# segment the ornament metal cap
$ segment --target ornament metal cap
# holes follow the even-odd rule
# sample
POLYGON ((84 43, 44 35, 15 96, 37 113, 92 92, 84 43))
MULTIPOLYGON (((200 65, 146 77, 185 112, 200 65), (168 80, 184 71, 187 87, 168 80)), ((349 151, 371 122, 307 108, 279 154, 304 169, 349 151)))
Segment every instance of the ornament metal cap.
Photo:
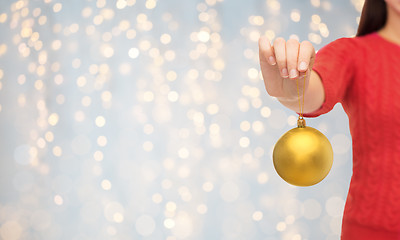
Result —
POLYGON ((299 118, 297 121, 297 126, 300 128, 305 128, 306 126, 306 122, 304 118, 300 117, 299 118))

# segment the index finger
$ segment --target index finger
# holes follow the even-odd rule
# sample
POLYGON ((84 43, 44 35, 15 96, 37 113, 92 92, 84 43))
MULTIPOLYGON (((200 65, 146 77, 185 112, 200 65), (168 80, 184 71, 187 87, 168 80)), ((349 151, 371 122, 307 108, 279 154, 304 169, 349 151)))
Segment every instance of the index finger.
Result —
POLYGON ((276 65, 276 60, 274 52, 269 40, 266 36, 261 36, 259 40, 259 53, 260 61, 264 61, 269 63, 271 65, 276 65))
POLYGON ((300 45, 298 60, 298 66, 297 64, 298 71, 303 73, 307 71, 310 66, 311 68, 312 67, 314 58, 315 56, 315 51, 313 46, 310 42, 306 41, 302 41, 300 45))

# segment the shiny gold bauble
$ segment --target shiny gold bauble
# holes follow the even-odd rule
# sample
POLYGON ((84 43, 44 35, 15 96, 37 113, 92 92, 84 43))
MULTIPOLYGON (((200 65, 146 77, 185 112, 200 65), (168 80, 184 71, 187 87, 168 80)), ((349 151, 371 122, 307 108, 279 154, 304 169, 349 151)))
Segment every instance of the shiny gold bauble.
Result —
POLYGON ((298 125, 298 127, 291 130, 286 133, 279 139, 274 148, 273 155, 273 162, 276 170, 280 177, 290 184, 298 186, 310 186, 318 183, 326 177, 332 167, 333 159, 333 152, 332 147, 328 139, 319 131, 311 127, 306 127, 304 120, 298 125))

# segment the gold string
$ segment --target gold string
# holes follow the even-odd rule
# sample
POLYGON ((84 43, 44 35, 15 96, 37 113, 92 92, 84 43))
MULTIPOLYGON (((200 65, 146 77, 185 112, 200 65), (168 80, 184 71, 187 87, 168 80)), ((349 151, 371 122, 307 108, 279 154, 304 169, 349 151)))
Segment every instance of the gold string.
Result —
POLYGON ((296 79, 297 89, 298 96, 299 102, 299 119, 303 119, 304 103, 304 97, 305 87, 307 72, 305 72, 304 79, 303 88, 302 99, 302 101, 300 97, 299 82, 299 78, 296 79))

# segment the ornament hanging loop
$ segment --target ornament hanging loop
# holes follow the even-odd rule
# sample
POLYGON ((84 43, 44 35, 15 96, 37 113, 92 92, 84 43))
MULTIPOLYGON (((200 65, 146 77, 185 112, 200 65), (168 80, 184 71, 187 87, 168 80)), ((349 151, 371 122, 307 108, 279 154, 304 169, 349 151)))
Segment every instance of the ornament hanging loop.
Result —
POLYGON ((298 127, 305 127, 305 121, 303 117, 304 105, 304 100, 305 86, 307 74, 307 72, 305 72, 304 77, 303 89, 302 94, 302 98, 300 98, 299 80, 299 78, 296 79, 297 90, 299 102, 299 117, 297 123, 298 127))

